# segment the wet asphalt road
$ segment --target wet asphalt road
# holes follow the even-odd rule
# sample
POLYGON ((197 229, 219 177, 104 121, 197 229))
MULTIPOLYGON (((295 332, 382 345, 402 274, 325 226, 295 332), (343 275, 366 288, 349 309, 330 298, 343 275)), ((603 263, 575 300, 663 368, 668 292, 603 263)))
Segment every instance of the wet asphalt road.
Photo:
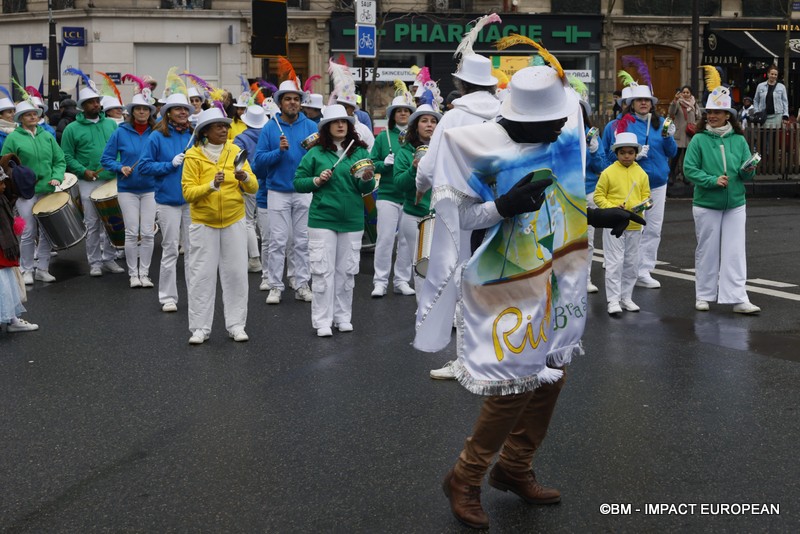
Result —
MULTIPOLYGON (((371 300, 372 255, 364 253, 356 287, 353 332, 319 340, 310 325, 310 305, 287 298, 278 306, 267 306, 252 274, 246 344, 233 343, 225 334, 220 299, 212 338, 202 346, 190 347, 184 293, 177 314, 160 313, 155 290, 129 289, 124 274, 90 279, 82 245, 55 257, 50 270, 60 281, 47 285, 37 282, 30 294, 28 319, 42 326, 38 333, 0 334, 0 530, 11 532, 461 532, 439 487, 476 418, 481 401, 453 382, 430 381, 426 373, 451 358, 454 350, 434 356, 412 350, 414 298, 390 295, 381 300, 371 300)), ((695 240, 689 200, 669 200, 658 277, 664 286, 658 290, 635 289, 634 298, 643 311, 612 320, 605 312, 600 262, 594 264, 594 278, 602 293, 590 296, 590 316, 584 341, 587 354, 573 362, 548 436, 534 463, 539 480, 562 490, 560 505, 534 507, 484 484, 483 501, 495 532, 800 532, 800 414, 800 199, 755 199, 748 206, 748 276, 795 285, 781 289, 754 282, 749 286, 778 293, 750 293, 751 300, 764 309, 759 317, 735 316, 726 305, 695 313, 691 272, 695 240), (702 514, 701 504, 779 504, 780 515, 702 514), (685 515, 654 515, 649 504, 684 504, 685 515), (601 514, 604 503, 631 505, 629 514, 601 514)))

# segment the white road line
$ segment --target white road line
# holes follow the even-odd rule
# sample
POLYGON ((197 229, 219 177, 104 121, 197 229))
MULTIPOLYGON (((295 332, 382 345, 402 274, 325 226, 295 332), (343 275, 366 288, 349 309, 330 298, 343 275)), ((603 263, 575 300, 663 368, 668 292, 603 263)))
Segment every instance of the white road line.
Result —
POLYGON ((748 279, 747 282, 762 285, 780 288, 798 287, 797 284, 786 283, 782 282, 763 279, 758 278, 756 279, 748 279))
MULTIPOLYGON (((746 286, 747 291, 753 293, 757 293, 800 302, 800 295, 771 289, 747 285, 746 286)), ((663 276, 686 280, 694 282, 695 278, 694 276, 682 273, 656 269, 651 273, 663 276)))

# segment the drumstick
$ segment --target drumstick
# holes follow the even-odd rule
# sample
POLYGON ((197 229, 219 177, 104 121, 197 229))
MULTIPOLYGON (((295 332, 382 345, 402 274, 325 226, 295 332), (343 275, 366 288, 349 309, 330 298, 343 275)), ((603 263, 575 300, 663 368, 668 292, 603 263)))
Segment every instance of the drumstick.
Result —
POLYGON ((649 140, 649 137, 651 122, 652 113, 648 113, 647 122, 646 132, 645 143, 643 144, 647 145, 649 140))
POLYGON ((355 140, 356 139, 352 139, 342 154, 335 163, 331 169, 332 172, 336 167, 345 157, 353 144, 355 140))
POLYGON ((635 181, 634 181, 630 189, 628 194, 625 199, 623 203, 623 206, 625 206, 637 184, 635 181))
POLYGON ((189 141, 183 151, 184 153, 190 149, 194 143, 195 137, 195 132, 192 132, 192 134, 189 140, 189 141))
POLYGON ((273 114, 273 119, 274 119, 281 133, 282 134, 280 135, 285 137, 284 131, 283 131, 281 126, 278 120, 277 115, 276 113, 274 116, 273 114))
POLYGON ((391 141, 391 138, 389 133, 389 129, 388 128, 385 130, 390 152, 390 153, 394 153, 393 152, 391 141))
POLYGON ((727 176, 727 165, 724 146, 723 144, 719 144, 721 145, 719 146, 722 158, 723 169, 723 173, 727 176))

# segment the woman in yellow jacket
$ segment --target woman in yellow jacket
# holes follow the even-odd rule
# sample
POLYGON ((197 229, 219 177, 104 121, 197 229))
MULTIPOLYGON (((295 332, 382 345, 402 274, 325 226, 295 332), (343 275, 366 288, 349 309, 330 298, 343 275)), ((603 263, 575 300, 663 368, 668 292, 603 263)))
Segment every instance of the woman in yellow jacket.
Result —
POLYGON ((259 186, 246 160, 238 171, 233 163, 241 149, 226 139, 231 122, 219 108, 213 107, 199 113, 196 130, 196 145, 187 152, 183 165, 182 188, 184 198, 190 203, 191 223, 189 230, 190 249, 194 252, 189 256, 188 296, 190 344, 202 344, 210 335, 213 320, 218 270, 222 289, 224 315, 229 336, 236 341, 248 341, 245 331, 248 292, 247 265, 247 234, 243 193, 255 194, 259 186))

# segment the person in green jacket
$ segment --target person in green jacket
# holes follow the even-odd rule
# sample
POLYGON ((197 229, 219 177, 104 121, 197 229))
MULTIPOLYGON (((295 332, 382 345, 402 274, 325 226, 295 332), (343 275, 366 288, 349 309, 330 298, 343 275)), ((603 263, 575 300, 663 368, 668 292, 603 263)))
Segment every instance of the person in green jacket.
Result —
POLYGON ((0 155, 16 154, 21 164, 31 169, 36 176, 36 181, 33 197, 26 199, 20 196, 15 204, 19 214, 25 221, 25 227, 21 236, 20 249, 20 268, 26 285, 32 285, 35 279, 45 282, 54 282, 56 278, 49 273, 49 265, 52 247, 46 235, 32 213, 35 203, 44 196, 54 192, 56 187, 63 181, 66 168, 63 152, 56 142, 54 137, 46 132, 38 123, 43 112, 31 102, 24 101, 17 104, 14 119, 20 125, 6 137, 0 155), (39 237, 37 265, 34 259, 34 251, 37 247, 35 240, 37 229, 39 237))
POLYGON ((750 149, 731 103, 727 87, 716 87, 709 96, 706 108, 706 117, 699 122, 697 132, 688 146, 684 163, 684 176, 695 185, 692 210, 696 228, 697 246, 695 256, 696 299, 695 308, 699 311, 709 311, 709 302, 732 304, 734 313, 755 314, 761 309, 749 301, 745 286, 747 277, 745 241, 746 233, 746 209, 744 180, 752 180, 755 173, 755 165, 751 160, 750 149))
POLYGON ((407 127, 410 116, 416 109, 413 103, 413 96, 406 91, 394 98, 391 105, 387 108, 388 128, 376 138, 370 157, 375 161, 375 172, 380 175, 376 204, 377 212, 377 237, 374 253, 374 269, 372 298, 380 298, 386 294, 396 234, 397 236, 397 248, 394 266, 394 292, 404 295, 413 295, 414 291, 410 286, 413 243, 407 243, 401 234, 396 231, 402 214, 403 196, 398 190, 393 178, 394 163, 396 154, 401 148, 400 137, 407 127))
MULTIPOLYGON (((432 190, 430 188, 417 202, 416 175, 418 162, 425 153, 421 150, 417 152, 418 146, 427 146, 442 115, 429 104, 421 104, 410 117, 408 130, 405 141, 395 159, 394 180, 397 188, 403 197, 403 212, 400 222, 400 232, 410 246, 415 247, 418 231, 418 226, 421 219, 429 214, 432 190)), ((415 272, 415 287, 420 287, 421 281, 415 272)))
POLYGON ((89 87, 85 87, 80 90, 78 104, 82 111, 65 129, 62 135, 61 143, 68 171, 77 176, 84 213, 84 223, 87 229, 86 250, 91 276, 102 276, 104 270, 114 273, 125 273, 124 269, 115 262, 116 252, 105 231, 102 223, 91 199, 92 192, 106 182, 116 178, 115 172, 104 170, 100 162, 105 146, 117 127, 116 123, 101 112, 101 97, 89 87))
POLYGON ((320 337, 331 337, 334 322, 340 332, 352 332, 352 300, 355 274, 359 271, 361 242, 364 226, 362 196, 371 192, 375 187, 374 170, 370 167, 359 177, 351 175, 350 168, 360 160, 370 160, 367 145, 356 135, 353 117, 348 116, 343 106, 337 104, 326 107, 319 125, 320 138, 317 145, 308 151, 299 164, 292 184, 298 193, 313 193, 308 219, 310 273, 312 278, 312 324, 320 337))

